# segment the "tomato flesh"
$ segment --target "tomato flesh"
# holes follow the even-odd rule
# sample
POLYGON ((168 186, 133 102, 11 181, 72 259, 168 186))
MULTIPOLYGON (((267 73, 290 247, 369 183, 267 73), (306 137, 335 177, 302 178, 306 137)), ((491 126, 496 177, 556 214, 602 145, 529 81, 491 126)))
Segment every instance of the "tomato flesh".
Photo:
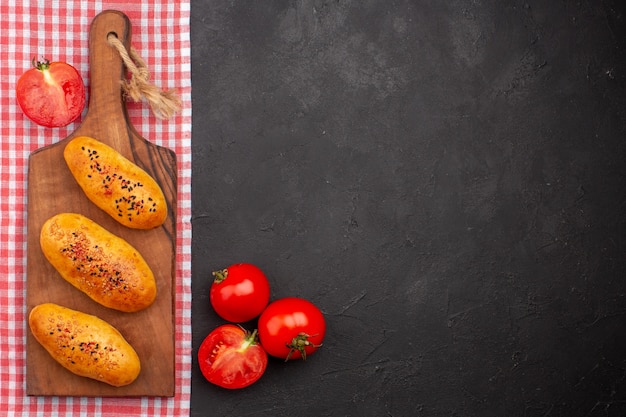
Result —
POLYGON ((243 323, 258 317, 267 305, 270 298, 270 285, 265 275, 257 266, 247 263, 238 263, 223 270, 214 272, 215 279, 210 290, 210 302, 217 314, 227 321, 235 323, 243 323))
POLYGON ((287 297, 275 301, 269 304, 259 318, 258 325, 259 339, 262 346, 269 355, 287 360, 304 359, 316 351, 321 345, 325 335, 326 327, 324 316, 317 306, 305 299, 294 297, 287 297))
POLYGON ((16 95, 19 106, 27 117, 37 124, 48 127, 62 127, 77 119, 84 109, 86 97, 84 84, 82 78, 76 69, 67 63, 60 62, 46 63, 37 62, 36 67, 27 71, 19 78, 16 88, 16 95))
POLYGON ((246 387, 259 380, 266 370, 268 359, 267 355, 261 345, 256 342, 256 333, 248 334, 245 330, 238 326, 230 324, 225 324, 214 329, 204 340, 198 350, 198 359, 201 372, 208 381, 223 388, 232 389, 238 389, 246 387))

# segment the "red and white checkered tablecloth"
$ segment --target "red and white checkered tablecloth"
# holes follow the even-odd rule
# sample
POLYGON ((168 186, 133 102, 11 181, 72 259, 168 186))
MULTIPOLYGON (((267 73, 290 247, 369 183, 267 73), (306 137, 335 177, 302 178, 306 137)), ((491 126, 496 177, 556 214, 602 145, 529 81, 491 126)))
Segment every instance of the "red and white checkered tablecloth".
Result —
POLYGON ((0 416, 133 416, 137 415, 186 416, 190 411, 191 377, 191 122, 190 1, 154 0, 101 1, 97 0, 15 0, 0 2, 0 156, 0 416), (20 75, 29 68, 32 57, 45 57, 53 61, 65 61, 76 67, 89 86, 88 53, 89 24, 98 13, 108 9, 120 10, 130 18, 132 26, 132 45, 146 62, 151 74, 151 82, 165 89, 176 89, 183 101, 183 111, 169 120, 161 120, 155 117, 146 103, 127 103, 130 120, 141 136, 175 151, 178 159, 178 189, 176 287, 176 393, 172 398, 152 398, 31 397, 26 395, 26 342, 27 330, 25 297, 26 279, 27 171, 29 155, 32 151, 65 138, 79 126, 81 119, 63 128, 53 129, 37 126, 25 117, 16 103, 15 85, 20 75))

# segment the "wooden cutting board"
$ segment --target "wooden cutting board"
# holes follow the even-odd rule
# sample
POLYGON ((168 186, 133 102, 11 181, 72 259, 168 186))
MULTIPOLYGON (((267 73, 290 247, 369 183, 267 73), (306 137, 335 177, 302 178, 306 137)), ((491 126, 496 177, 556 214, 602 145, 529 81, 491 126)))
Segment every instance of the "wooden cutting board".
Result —
POLYGON ((174 300, 177 178, 176 159, 173 151, 153 144, 140 136, 130 123, 122 96, 120 81, 125 78, 126 71, 118 51, 108 44, 107 35, 112 31, 130 49, 131 25, 126 15, 116 11, 104 11, 93 19, 90 29, 90 91, 89 108, 84 120, 74 133, 57 143, 37 150, 30 155, 28 174, 27 313, 37 304, 51 302, 98 316, 116 327, 136 350, 141 360, 141 373, 137 380, 127 386, 118 388, 86 378, 74 375, 58 364, 35 340, 27 326, 27 395, 89 396, 173 396, 175 389, 175 333, 174 300), (78 212, 88 217, 137 248, 153 270, 159 293, 153 305, 138 313, 123 313, 100 306, 61 278, 43 255, 39 245, 39 235, 42 224, 50 217, 61 212, 78 212), (71 138, 81 135, 93 137, 111 146, 152 175, 162 188, 169 206, 168 217, 163 226, 147 231, 125 228, 90 202, 76 183, 63 159, 63 148, 71 138))

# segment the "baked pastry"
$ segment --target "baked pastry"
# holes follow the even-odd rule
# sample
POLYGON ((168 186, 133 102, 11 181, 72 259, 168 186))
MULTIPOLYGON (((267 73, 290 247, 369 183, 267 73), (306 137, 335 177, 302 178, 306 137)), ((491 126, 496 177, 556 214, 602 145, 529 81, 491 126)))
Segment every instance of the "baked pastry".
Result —
POLYGON ((60 213, 47 220, 40 231, 40 245, 44 255, 65 280, 100 304, 113 309, 125 312, 134 312, 144 309, 153 303, 157 294, 157 287, 153 272, 139 252, 130 244, 83 215, 74 213, 60 213))
POLYGON ((89 200, 120 223, 128 227, 138 229, 151 229, 162 225, 166 218, 168 210, 164 195, 159 185, 149 174, 111 147, 93 138, 85 136, 80 136, 71 140, 64 149, 64 158, 73 176, 89 200))
POLYGON ((28 320, 30 329, 34 337, 57 362, 74 374, 103 382, 116 387, 125 386, 135 381, 139 374, 141 367, 139 357, 134 349, 125 339, 119 331, 107 322, 95 316, 91 315, 52 303, 46 303, 35 306, 31 311, 28 320))

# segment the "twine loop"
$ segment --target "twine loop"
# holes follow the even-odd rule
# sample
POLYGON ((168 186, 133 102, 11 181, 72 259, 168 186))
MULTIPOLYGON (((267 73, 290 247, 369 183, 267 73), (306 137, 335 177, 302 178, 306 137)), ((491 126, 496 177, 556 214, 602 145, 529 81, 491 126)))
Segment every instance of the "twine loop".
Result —
POLYGON ((114 33, 110 33, 107 37, 108 42, 118 51, 126 67, 132 76, 127 80, 122 81, 122 89, 125 96, 136 102, 142 101, 144 98, 148 103, 156 117, 163 119, 168 119, 180 110, 182 105, 181 101, 177 94, 172 90, 164 91, 149 82, 150 74, 146 64, 134 48, 127 49, 114 33))

